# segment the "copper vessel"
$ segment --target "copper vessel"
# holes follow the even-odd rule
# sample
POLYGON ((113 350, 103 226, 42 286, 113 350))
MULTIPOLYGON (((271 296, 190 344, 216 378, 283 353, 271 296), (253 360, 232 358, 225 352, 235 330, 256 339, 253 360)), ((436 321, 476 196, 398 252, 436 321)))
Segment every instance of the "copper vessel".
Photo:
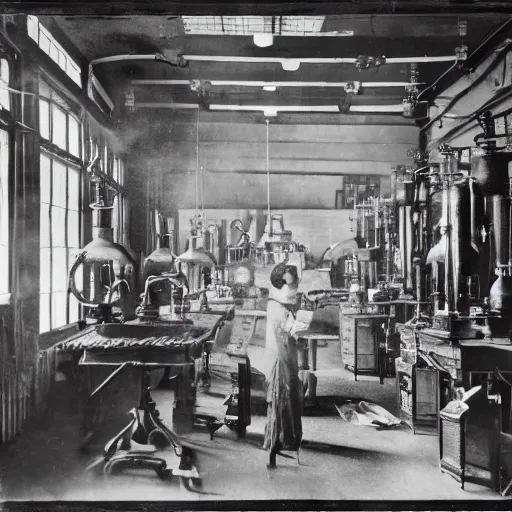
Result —
POLYGON ((490 196, 503 194, 504 190, 508 189, 508 165, 512 158, 512 153, 508 152, 499 152, 495 151, 495 144, 484 147, 482 155, 473 156, 471 164, 471 175, 475 180, 484 195, 490 196))

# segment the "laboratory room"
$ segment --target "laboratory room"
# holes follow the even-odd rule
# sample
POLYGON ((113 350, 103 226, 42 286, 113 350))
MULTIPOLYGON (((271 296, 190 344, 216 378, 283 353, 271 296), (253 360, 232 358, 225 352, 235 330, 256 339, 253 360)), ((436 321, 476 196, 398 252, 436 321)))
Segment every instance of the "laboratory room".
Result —
POLYGON ((9 510, 34 510, 125 502, 151 509, 267 510, 342 509, 436 510, 503 509, 512 495, 512 4, 508 1, 333 1, 293 7, 293 3, 128 2, 0 2, 0 503, 9 510))

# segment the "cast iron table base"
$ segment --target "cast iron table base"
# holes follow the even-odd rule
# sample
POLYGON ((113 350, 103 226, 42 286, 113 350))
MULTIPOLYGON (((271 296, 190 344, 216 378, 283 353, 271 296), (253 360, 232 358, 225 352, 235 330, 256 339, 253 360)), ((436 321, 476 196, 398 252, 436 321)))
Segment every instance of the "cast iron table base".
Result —
MULTIPOLYGON (((115 436, 105 445, 103 459, 98 462, 104 462, 103 471, 105 476, 110 476, 115 469, 139 467, 154 470, 160 478, 165 479, 175 476, 180 477, 187 488, 200 487, 201 483, 201 478, 194 464, 194 454, 192 450, 182 444, 178 436, 161 421, 155 403, 150 394, 150 373, 147 367, 141 366, 141 385, 140 402, 137 408, 132 408, 129 412, 132 418, 128 425, 115 436), (172 468, 168 468, 170 459, 172 468)), ((87 471, 97 466, 98 461, 88 466, 87 471)), ((91 396, 103 388, 102 384, 91 396)))

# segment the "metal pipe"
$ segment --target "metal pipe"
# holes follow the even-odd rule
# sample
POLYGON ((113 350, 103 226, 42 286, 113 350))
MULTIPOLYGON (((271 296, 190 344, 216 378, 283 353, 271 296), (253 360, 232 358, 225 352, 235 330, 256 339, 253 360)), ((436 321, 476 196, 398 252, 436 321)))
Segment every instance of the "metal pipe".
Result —
MULTIPOLYGON (((347 86, 348 82, 317 82, 295 81, 274 81, 270 82, 264 81, 224 80, 216 80, 202 79, 212 86, 230 86, 253 87, 327 87, 339 88, 347 86)), ((132 85, 191 85, 194 80, 171 79, 142 79, 130 81, 132 85)), ((407 87, 425 85, 425 82, 410 83, 412 82, 361 82, 361 87, 365 88, 396 87, 407 87)))
POLYGON ((103 87, 94 74, 92 74, 92 83, 93 87, 97 90, 103 100, 108 106, 111 110, 114 110, 114 105, 108 94, 103 87))
POLYGON ((269 120, 267 117, 266 122, 266 161, 267 183, 267 206, 268 210, 267 213, 268 217, 269 233, 270 238, 272 234, 271 209, 270 202, 270 180, 269 157, 269 120))
POLYGON ((405 243, 406 247, 405 251, 406 271, 405 275, 406 279, 405 282, 406 288, 410 290, 413 289, 413 270, 412 266, 413 244, 413 236, 412 213, 411 214, 412 206, 404 206, 405 224, 405 243))
MULTIPOLYGON (((293 63, 297 62, 311 64, 355 64, 358 59, 354 58, 293 58, 271 57, 236 56, 214 55, 183 55, 183 59, 187 61, 225 62, 264 63, 293 63)), ((442 56, 430 57, 426 56, 418 57, 408 57, 386 58, 385 64, 419 63, 442 62, 452 62, 458 60, 456 54, 448 56, 442 56)))
POLYGON ((196 162, 195 185, 195 206, 196 216, 198 211, 199 205, 199 118, 200 110, 198 105, 197 108, 196 132, 196 162))
MULTIPOLYGON (((293 106, 275 106, 253 105, 214 104, 213 104, 208 106, 210 111, 245 111, 268 112, 272 111, 277 112, 324 112, 339 113, 340 109, 338 105, 293 106)), ((349 111, 352 112, 372 112, 399 113, 403 113, 403 107, 400 103, 399 105, 351 105, 349 111)), ((198 108, 198 104, 188 103, 162 102, 137 102, 134 108, 157 108, 180 109, 194 109, 198 108)))
POLYGON ((407 262, 406 257, 406 240, 405 229, 406 231, 405 222, 405 206, 399 206, 398 211, 399 244, 400 252, 401 274, 402 274, 404 286, 406 285, 407 262))

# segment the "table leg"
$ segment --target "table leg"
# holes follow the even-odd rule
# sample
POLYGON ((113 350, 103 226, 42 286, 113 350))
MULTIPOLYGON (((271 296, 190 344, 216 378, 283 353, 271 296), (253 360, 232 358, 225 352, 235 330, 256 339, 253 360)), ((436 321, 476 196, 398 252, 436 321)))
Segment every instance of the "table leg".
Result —
POLYGON ((384 378, 386 374, 386 346, 383 344, 379 344, 378 353, 378 370, 379 374, 380 384, 384 384, 384 378))
POLYGON ((251 368, 249 358, 245 363, 238 363, 238 436, 242 438, 246 436, 246 428, 251 422, 251 368))
POLYGON ((316 372, 317 366, 317 352, 318 340, 316 339, 309 339, 308 342, 308 351, 311 355, 312 370, 316 372))
POLYGON ((300 369, 307 370, 309 369, 309 348, 307 342, 303 338, 299 338, 298 343, 298 365, 300 369))

